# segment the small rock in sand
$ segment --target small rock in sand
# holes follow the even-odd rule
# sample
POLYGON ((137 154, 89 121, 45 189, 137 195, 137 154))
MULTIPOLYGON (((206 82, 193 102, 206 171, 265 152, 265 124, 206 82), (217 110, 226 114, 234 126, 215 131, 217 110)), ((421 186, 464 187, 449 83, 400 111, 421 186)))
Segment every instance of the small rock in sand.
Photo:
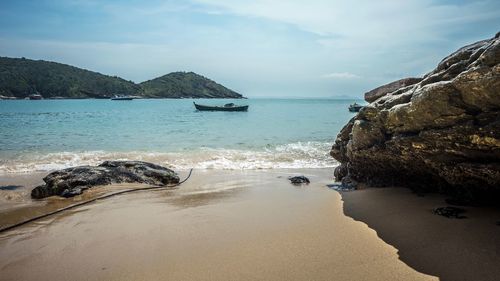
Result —
POLYGON ((443 207, 435 208, 433 211, 434 214, 443 216, 448 218, 452 218, 463 219, 467 217, 462 215, 461 214, 465 212, 465 210, 460 208, 453 207, 447 206, 448 207, 443 207))
POLYGON ((309 184, 310 182, 310 181, 307 177, 303 176, 297 176, 293 177, 289 177, 288 179, 292 182, 290 183, 298 185, 301 184, 309 184))

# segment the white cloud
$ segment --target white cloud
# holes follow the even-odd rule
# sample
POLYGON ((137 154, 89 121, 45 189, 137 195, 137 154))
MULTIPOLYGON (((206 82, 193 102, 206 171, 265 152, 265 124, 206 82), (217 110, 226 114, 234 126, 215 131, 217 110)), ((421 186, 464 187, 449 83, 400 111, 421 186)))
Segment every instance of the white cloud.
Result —
POLYGON ((361 78, 361 77, 355 74, 347 72, 333 72, 335 73, 331 73, 325 74, 321 76, 322 78, 333 79, 350 79, 361 78))
POLYGON ((443 4, 434 0, 381 0, 377 1, 369 0, 346 1, 340 0, 310 0, 306 2, 302 0, 255 0, 251 1, 243 0, 191 0, 205 5, 211 9, 219 9, 219 12, 252 18, 260 18, 290 24, 308 32, 322 36, 326 39, 342 37, 337 42, 348 41, 350 46, 375 46, 379 45, 392 46, 410 42, 420 42, 431 39, 440 40, 440 35, 443 31, 436 27, 449 24, 458 25, 498 17, 498 11, 488 9, 489 1, 471 1, 461 5, 443 4))
POLYGON ((315 43, 317 47, 304 50, 303 57, 316 56, 320 58, 314 66, 314 71, 327 73, 332 65, 340 69, 348 69, 354 73, 342 72, 325 74, 320 78, 335 91, 347 90, 353 93, 366 90, 402 77, 420 75, 432 69, 445 56, 459 47, 494 35, 491 31, 491 25, 496 22, 500 24, 500 3, 493 0, 472 1, 410 0, 358 0, 354 1, 330 0, 255 0, 251 1, 241 0, 190 0, 212 10, 217 10, 222 14, 245 18, 251 21, 286 24, 313 35, 309 39, 315 43), (365 77, 358 83, 351 83, 359 77, 365 77), (341 84, 350 84, 342 89, 341 84))
POLYGON ((91 21, 68 20, 68 27, 55 30, 48 37, 42 21, 24 10, 17 17, 31 24, 11 24, 0 29, 5 34, 16 34, 11 38, 7 35, 0 36, 0 55, 47 59, 70 64, 137 81, 141 81, 176 70, 191 70, 207 76, 249 96, 267 94, 279 96, 280 92, 301 94, 310 92, 316 95, 346 94, 357 95, 377 86, 402 77, 420 75, 432 69, 442 58, 462 45, 494 35, 493 29, 500 24, 498 0, 461 1, 457 4, 451 0, 358 0, 354 1, 328 0, 196 0, 112 1, 54 0, 51 9, 71 10, 82 11, 83 16, 92 15, 91 21))

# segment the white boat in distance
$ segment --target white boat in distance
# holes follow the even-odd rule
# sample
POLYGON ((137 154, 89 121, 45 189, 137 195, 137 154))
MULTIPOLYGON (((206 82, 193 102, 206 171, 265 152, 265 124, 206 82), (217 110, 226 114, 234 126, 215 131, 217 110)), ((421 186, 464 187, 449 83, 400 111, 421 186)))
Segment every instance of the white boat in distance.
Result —
POLYGON ((132 100, 135 98, 131 96, 121 96, 115 95, 115 96, 110 99, 113 100, 132 100))

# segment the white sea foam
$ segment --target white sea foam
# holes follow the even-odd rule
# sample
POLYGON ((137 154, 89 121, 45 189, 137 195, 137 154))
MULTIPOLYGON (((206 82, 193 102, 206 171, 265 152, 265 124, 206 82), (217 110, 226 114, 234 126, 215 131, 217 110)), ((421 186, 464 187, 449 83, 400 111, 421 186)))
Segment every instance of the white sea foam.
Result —
POLYGON ((142 152, 138 151, 124 152, 91 151, 81 152, 64 152, 41 154, 25 154, 12 159, 0 159, 0 174, 14 173, 45 172, 80 165, 96 165, 106 160, 136 160, 152 162, 172 168, 180 170, 192 168, 203 169, 223 169, 227 170, 256 169, 299 168, 324 168, 337 166, 337 162, 328 154, 332 144, 321 142, 299 142, 289 144, 273 146, 254 150, 209 148, 200 148, 193 151, 179 152, 142 152))

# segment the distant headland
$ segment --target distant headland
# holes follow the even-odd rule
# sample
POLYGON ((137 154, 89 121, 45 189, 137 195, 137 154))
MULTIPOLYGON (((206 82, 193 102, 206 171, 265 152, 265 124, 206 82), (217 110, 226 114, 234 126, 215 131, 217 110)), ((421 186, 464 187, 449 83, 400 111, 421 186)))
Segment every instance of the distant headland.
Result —
POLYGON ((34 94, 40 95, 47 99, 67 98, 72 99, 99 98, 109 98, 115 95, 126 95, 144 98, 244 98, 242 95, 194 72, 173 72, 157 78, 140 83, 135 83, 116 76, 110 76, 64 64, 48 61, 19 58, 0 57, 0 99, 22 99, 34 94))

